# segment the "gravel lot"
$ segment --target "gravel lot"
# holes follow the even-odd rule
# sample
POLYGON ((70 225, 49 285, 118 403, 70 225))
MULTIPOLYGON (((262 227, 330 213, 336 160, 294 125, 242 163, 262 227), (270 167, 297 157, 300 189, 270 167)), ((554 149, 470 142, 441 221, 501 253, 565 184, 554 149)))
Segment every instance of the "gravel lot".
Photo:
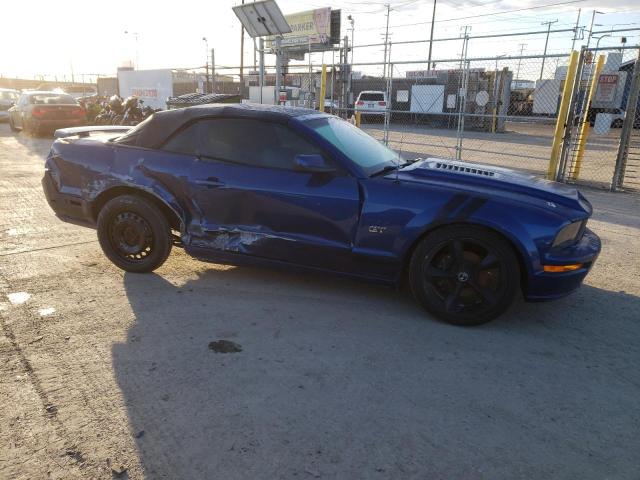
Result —
POLYGON ((299 479, 328 478, 351 479, 637 479, 640 471, 640 375, 637 364, 640 359, 640 196, 585 191, 597 208, 591 226, 603 238, 604 250, 585 285, 578 293, 552 304, 517 304, 504 318, 479 328, 468 329, 446 326, 423 313, 406 293, 335 278, 199 263, 177 250, 156 274, 138 275, 121 272, 102 256, 94 231, 61 223, 48 208, 40 188, 44 157, 52 140, 13 135, 5 123, 0 129, 0 478, 299 479), (241 344, 242 352, 223 354, 208 349, 209 343, 222 338, 241 344))

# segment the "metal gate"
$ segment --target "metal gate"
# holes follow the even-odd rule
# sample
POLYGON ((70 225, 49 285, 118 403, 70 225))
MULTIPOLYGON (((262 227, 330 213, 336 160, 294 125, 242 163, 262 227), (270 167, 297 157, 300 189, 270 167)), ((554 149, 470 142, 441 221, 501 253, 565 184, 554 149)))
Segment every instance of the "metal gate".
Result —
POLYGON ((640 139, 637 103, 640 86, 639 47, 581 49, 573 77, 567 76, 565 88, 569 87, 571 94, 566 116, 564 120, 565 127, 555 180, 589 185, 615 190, 640 190, 640 139))

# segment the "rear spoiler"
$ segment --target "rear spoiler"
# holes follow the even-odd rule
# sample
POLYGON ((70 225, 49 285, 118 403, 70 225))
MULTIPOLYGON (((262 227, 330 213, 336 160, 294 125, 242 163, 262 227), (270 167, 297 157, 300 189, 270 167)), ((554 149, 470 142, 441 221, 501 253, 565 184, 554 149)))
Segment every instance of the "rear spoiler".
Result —
POLYGON ((132 126, 85 126, 83 127, 77 127, 57 129, 54 134, 54 138, 64 138, 73 136, 88 137, 93 132, 121 133, 123 134, 131 130, 132 126))

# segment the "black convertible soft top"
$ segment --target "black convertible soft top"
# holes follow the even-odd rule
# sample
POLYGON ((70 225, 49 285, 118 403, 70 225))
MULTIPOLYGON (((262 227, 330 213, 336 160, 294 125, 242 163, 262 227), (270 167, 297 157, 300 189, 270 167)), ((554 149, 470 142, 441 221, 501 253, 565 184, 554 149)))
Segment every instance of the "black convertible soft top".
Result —
POLYGON ((291 118, 313 114, 321 114, 317 111, 305 108, 255 104, 207 104, 178 109, 157 112, 124 135, 113 141, 117 143, 147 148, 157 148, 172 134, 181 127, 192 120, 207 117, 251 118, 260 119, 281 123, 287 123, 291 118))

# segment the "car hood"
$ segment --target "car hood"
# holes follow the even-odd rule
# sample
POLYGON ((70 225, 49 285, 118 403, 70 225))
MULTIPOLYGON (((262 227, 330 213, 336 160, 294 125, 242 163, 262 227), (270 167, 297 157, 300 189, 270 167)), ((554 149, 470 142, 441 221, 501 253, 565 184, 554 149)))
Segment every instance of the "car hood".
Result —
POLYGON ((435 181, 441 181, 457 184, 462 188, 489 190, 493 193, 500 192, 518 194, 533 197, 591 213, 591 206, 575 187, 557 182, 549 181, 534 175, 523 173, 500 167, 436 158, 419 159, 410 165, 401 169, 398 173, 399 180, 406 181, 431 183, 435 181))

